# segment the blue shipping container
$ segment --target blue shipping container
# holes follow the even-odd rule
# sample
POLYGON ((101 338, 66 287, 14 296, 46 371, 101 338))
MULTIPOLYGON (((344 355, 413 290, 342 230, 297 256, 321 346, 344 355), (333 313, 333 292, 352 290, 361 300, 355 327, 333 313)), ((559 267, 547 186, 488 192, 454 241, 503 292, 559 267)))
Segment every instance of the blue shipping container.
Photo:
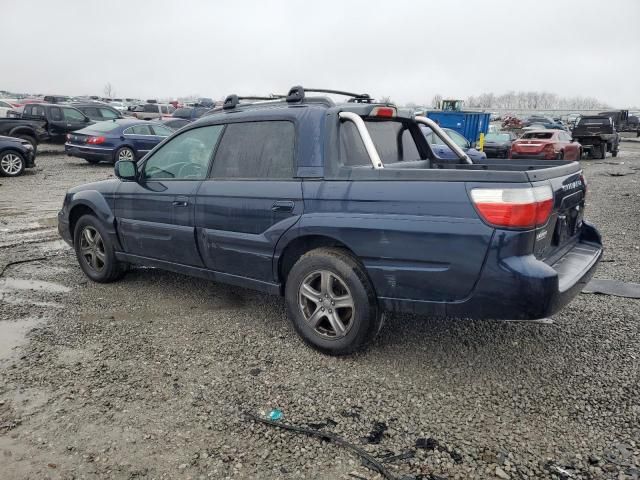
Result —
POLYGON ((450 111, 428 111, 426 116, 436 122, 443 128, 449 128, 461 134, 471 142, 473 143, 479 140, 480 133, 487 134, 490 121, 490 113, 478 112, 450 111))

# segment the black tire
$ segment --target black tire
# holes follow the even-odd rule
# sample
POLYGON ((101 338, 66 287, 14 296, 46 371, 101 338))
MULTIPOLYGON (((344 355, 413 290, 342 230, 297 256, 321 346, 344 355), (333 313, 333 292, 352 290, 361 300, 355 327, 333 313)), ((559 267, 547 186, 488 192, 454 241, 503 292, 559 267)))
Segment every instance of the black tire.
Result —
POLYGON ((37 152, 37 150, 38 144, 36 139, 32 136, 25 134, 19 134, 15 136, 28 142, 32 145, 34 152, 34 156, 37 152))
POLYGON ((558 156, 556 156, 558 160, 563 160, 564 158, 564 150, 562 150, 556 155, 558 156))
MULTIPOLYGON (((285 298, 287 305, 288 316, 297 332, 308 346, 328 355, 348 355, 366 347, 375 337, 381 328, 383 320, 383 316, 378 304, 376 295, 364 269, 357 260, 344 250, 335 248, 319 248, 306 253, 295 263, 286 280, 285 298), (308 321, 303 305, 308 299, 301 294, 303 282, 315 275, 322 275, 322 272, 328 272, 333 280, 332 292, 332 297, 314 302, 317 308, 311 318, 321 309, 321 305, 326 305, 327 312, 331 312, 331 306, 337 282, 339 288, 346 285, 346 294, 352 301, 352 308, 347 307, 348 322, 342 323, 346 330, 344 334, 331 336, 328 317, 314 327, 308 321)), ((341 297, 339 293, 335 298, 336 302, 341 297)), ((338 308, 334 309, 338 317, 338 308)))
POLYGON ((601 143, 600 146, 599 158, 601 159, 605 159, 606 157, 607 148, 607 144, 605 143, 601 143))
POLYGON ((95 216, 90 214, 86 214, 79 218, 74 229, 74 247, 79 264, 84 273, 92 280, 99 283, 108 283, 121 278, 127 269, 127 264, 118 261, 115 256, 115 251, 112 243, 106 231, 99 220, 95 216), (97 265, 102 264, 102 268, 95 268, 90 259, 92 253, 85 253, 91 249, 84 249, 83 241, 83 237, 85 230, 99 233, 99 238, 93 237, 96 241, 96 249, 91 250, 95 256, 100 244, 102 245, 103 260, 97 265))
POLYGON ((25 160, 23 155, 19 152, 15 150, 5 150, 0 153, 0 176, 9 177, 16 177, 22 174, 25 168, 25 160))
POLYGON ((120 158, 123 157, 130 157, 130 161, 136 161, 136 155, 134 151, 129 147, 122 147, 115 152, 113 161, 114 163, 118 161, 119 160, 124 160, 127 158, 120 158))
POLYGON ((616 150, 612 151, 612 156, 613 158, 617 157, 618 153, 618 152, 617 148, 616 150))

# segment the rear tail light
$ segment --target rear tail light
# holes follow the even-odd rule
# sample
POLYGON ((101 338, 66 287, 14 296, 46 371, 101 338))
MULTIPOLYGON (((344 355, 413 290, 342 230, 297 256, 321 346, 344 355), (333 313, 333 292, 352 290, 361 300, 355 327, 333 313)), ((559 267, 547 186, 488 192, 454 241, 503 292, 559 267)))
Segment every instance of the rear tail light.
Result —
POLYGON ((487 223, 493 226, 503 228, 532 228, 546 224, 553 208, 553 191, 549 185, 530 187, 531 188, 489 189, 480 188, 471 190, 471 198, 482 219, 487 223))
POLYGON ((97 137, 89 137, 86 142, 88 144, 100 144, 104 143, 106 139, 105 138, 104 136, 99 136, 97 137))
POLYGON ((396 109, 392 107, 375 107, 371 112, 369 116, 387 118, 392 118, 396 116, 396 109))

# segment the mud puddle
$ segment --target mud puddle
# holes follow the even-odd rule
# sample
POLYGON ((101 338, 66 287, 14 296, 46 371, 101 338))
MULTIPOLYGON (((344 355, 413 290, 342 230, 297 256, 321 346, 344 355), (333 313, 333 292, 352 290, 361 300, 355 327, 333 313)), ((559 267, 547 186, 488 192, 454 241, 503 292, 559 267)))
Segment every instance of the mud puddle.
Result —
POLYGON ((0 321, 0 362, 6 361, 12 357, 15 348, 27 342, 27 335, 29 331, 43 323, 46 320, 42 318, 26 318, 17 321, 9 320, 0 321))
POLYGON ((17 290, 25 290, 38 291, 52 293, 65 293, 70 291, 70 288, 56 283, 38 280, 22 279, 8 277, 0 279, 0 299, 2 298, 2 294, 17 290))

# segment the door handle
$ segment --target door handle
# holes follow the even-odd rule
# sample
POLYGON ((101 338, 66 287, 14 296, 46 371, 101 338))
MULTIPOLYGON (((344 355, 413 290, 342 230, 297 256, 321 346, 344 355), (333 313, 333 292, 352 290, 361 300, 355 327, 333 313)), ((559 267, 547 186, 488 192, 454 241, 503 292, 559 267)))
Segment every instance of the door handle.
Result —
POLYGON ((186 197, 178 197, 172 202, 173 206, 180 207, 184 207, 188 206, 188 198, 186 197))
POLYGON ((272 204, 271 210, 275 212, 292 212, 294 208, 295 205, 293 201, 277 201, 272 204))

